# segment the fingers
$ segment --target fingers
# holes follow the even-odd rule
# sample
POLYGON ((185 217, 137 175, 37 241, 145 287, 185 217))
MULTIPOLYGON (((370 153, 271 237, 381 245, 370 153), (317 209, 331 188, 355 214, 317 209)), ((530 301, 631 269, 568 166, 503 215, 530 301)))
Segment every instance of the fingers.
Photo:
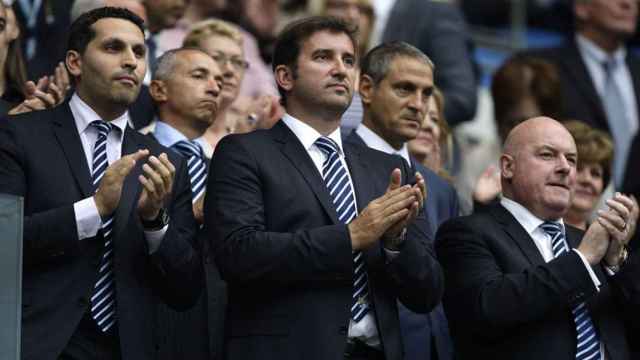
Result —
POLYGON ((37 88, 36 84, 32 81, 28 81, 24 83, 25 98, 29 99, 33 97, 33 95, 37 89, 37 88))
POLYGON ((601 216, 597 217, 597 222, 605 228, 609 233, 612 239, 616 239, 619 243, 621 241, 625 238, 625 234, 618 229, 610 220, 601 216))
POLYGON ((44 106, 44 108, 50 108, 56 105, 57 103, 55 97, 51 94, 43 91, 39 89, 37 89, 33 95, 34 97, 42 102, 44 106))
POLYGON ((387 192, 394 190, 400 187, 401 185, 401 173, 400 169, 396 168, 392 172, 390 176, 390 180, 389 185, 387 189, 387 192))
POLYGON ((54 105, 56 105, 63 101, 65 97, 64 91, 57 86, 54 82, 51 82, 50 87, 49 85, 48 93, 52 96, 54 101, 54 105))
POLYGON ((106 172, 112 172, 116 175, 121 179, 124 179, 130 172, 138 161, 148 155, 148 150, 139 150, 136 152, 122 157, 111 165, 109 167, 106 172))
POLYGON ((427 198, 427 195, 426 182, 423 176, 418 172, 416 172, 415 176, 417 181, 416 185, 420 192, 420 194, 419 205, 422 207, 427 198))
POLYGON ((621 232, 622 232, 627 229, 626 228, 626 222, 617 212, 613 211, 604 211, 600 210, 599 212, 598 210, 598 216, 605 219, 611 224, 617 228, 621 232))

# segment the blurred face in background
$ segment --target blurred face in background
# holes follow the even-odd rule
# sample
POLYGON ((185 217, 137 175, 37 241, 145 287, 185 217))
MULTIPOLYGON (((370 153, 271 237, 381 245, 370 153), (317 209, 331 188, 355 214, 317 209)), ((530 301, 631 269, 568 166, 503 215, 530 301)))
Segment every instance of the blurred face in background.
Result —
POLYGON ((571 209, 572 212, 589 215, 596 207, 604 189, 604 181, 603 177, 604 173, 602 165, 594 163, 588 163, 586 164, 579 164, 577 171, 575 192, 571 209))
POLYGON ((626 38, 634 34, 636 29, 636 24, 638 13, 638 4, 637 0, 576 0, 574 7, 574 11, 577 18, 582 22, 585 27, 595 30, 600 33, 613 34, 626 38))
POLYGON ((186 6, 187 0, 144 0, 145 5, 149 22, 148 26, 151 32, 156 32, 165 29, 174 27, 184 14, 186 6))
POLYGON ((211 56, 218 64, 223 76, 222 99, 221 108, 225 109, 237 99, 241 83, 248 65, 244 57, 243 49, 240 44, 228 37, 220 35, 213 35, 199 41, 199 47, 211 56))
POLYGON ((432 96, 429 101, 428 106, 428 111, 417 137, 409 143, 410 151, 418 153, 430 154, 437 151, 441 136, 441 110, 436 103, 435 96, 432 96))
POLYGON ((361 0, 327 0, 325 4, 324 13, 325 15, 338 17, 346 21, 350 24, 357 27, 358 31, 357 35, 361 53, 363 56, 368 44, 370 34, 372 30, 373 20, 373 8, 367 1, 361 0))

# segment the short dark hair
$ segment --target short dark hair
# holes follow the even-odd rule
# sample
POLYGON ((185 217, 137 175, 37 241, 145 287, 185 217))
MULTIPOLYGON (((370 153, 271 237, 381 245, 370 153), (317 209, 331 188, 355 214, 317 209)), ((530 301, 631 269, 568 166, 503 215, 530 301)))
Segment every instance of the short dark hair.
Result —
MULTIPOLYGON (((297 69, 296 65, 303 42, 319 31, 328 31, 334 33, 343 33, 347 35, 352 42, 356 54, 358 47, 356 36, 357 29, 343 20, 334 17, 326 16, 315 16, 302 19, 294 22, 285 27, 278 36, 275 43, 273 55, 272 66, 274 71, 278 65, 285 65, 292 69, 293 75, 295 78, 297 69)), ((286 92, 278 85, 278 90, 281 96, 283 103, 286 103, 286 92)))
POLYGON ((370 76, 374 83, 377 84, 387 75, 390 66, 394 59, 401 57, 411 58, 422 62, 430 67, 433 72, 434 65, 427 55, 415 47, 405 42, 397 41, 384 43, 377 46, 370 50, 364 57, 361 62, 361 74, 370 76))
POLYGON ((72 24, 70 30, 67 47, 67 51, 72 50, 76 51, 82 55, 89 44, 95 37, 96 33, 92 26, 98 21, 105 18, 114 18, 128 20, 137 26, 143 35, 145 31, 144 22, 141 18, 125 8, 111 7, 101 7, 81 14, 72 24))

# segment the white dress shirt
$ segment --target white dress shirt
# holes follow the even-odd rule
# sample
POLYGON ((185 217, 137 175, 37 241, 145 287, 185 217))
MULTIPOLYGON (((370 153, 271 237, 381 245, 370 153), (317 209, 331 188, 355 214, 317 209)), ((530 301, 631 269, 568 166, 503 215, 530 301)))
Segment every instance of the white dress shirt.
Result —
MULTIPOLYGON (((89 171, 89 177, 91 180, 91 173, 93 165, 93 152, 98 133, 97 128, 89 125, 96 120, 101 120, 100 116, 75 93, 70 100, 69 104, 81 142, 85 155, 89 171)), ((93 196, 92 196, 74 203, 74 210, 76 221, 78 238, 81 240, 96 236, 101 227, 102 221, 100 216, 93 196)), ((108 163, 111 164, 118 160, 121 156, 124 133, 129 120, 129 115, 127 111, 123 115, 109 122, 115 127, 109 133, 107 137, 107 155, 108 163)), ((145 231, 145 236, 149 246, 149 252, 153 253, 159 246, 166 231, 167 227, 157 231, 145 231)))
MULTIPOLYGON (((282 120, 294 134, 298 139, 311 158, 321 177, 323 163, 326 159, 325 153, 313 143, 322 136, 318 131, 302 121, 295 118, 288 114, 284 114, 282 120)), ((381 344, 375 319, 375 311, 370 307, 370 311, 360 321, 356 323, 351 318, 349 324, 348 337, 357 339, 375 348, 381 348, 381 344)), ((340 154, 339 160, 347 171, 349 181, 352 187, 355 191, 345 158, 342 143, 340 128, 338 127, 335 131, 328 135, 338 146, 340 154)))
POLYGON ((367 146, 373 149, 384 152, 388 154, 397 155, 401 156, 411 166, 411 160, 409 152, 407 143, 404 143, 401 149, 397 150, 395 149, 387 142, 381 137, 363 124, 361 124, 357 127, 356 132, 363 140, 367 146))
POLYGON ((576 43, 579 51, 595 87, 596 91, 602 100, 604 97, 604 91, 606 74, 602 64, 611 59, 615 60, 616 64, 612 74, 614 81, 619 88, 627 117, 627 122, 630 126, 629 131, 635 133, 638 129, 638 111, 636 103, 636 95, 631 74, 626 62, 627 49, 622 46, 610 55, 584 36, 576 35, 576 43))
MULTIPOLYGON (((533 215, 530 211, 520 204, 510 199, 503 196, 500 201, 501 205, 507 209, 531 237, 546 263, 554 259, 552 247, 552 237, 540 227, 545 221, 533 215)), ((585 266, 592 280, 597 291, 599 291, 601 284, 591 267, 584 256, 576 248, 572 249, 578 254, 585 266)), ((600 340, 600 348, 601 358, 605 359, 604 343, 600 340)), ((559 219, 558 222, 564 227, 563 219, 559 219)))

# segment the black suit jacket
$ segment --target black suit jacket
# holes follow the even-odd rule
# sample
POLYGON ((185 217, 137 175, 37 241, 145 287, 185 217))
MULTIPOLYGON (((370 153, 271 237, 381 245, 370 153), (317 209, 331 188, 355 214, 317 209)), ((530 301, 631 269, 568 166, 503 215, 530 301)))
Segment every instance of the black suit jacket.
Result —
MULTIPOLYGON (((637 134, 634 139, 629 152, 626 170, 621 191, 624 193, 633 195, 640 200, 640 135, 637 134)), ((640 249, 640 231, 636 228, 636 232, 629 245, 635 250, 640 249)))
MULTIPOLYGON (((202 259, 204 267, 204 287, 201 295, 193 307, 186 311, 177 311, 160 302, 157 307, 156 329, 156 336, 158 348, 158 360, 188 359, 193 360, 213 360, 222 359, 223 353, 223 346, 224 324, 227 300, 226 283, 221 278, 210 251, 208 242, 202 231, 198 231, 198 248, 202 250, 202 259)), ((209 159, 205 159, 207 168, 211 167, 209 159)))
MULTIPOLYGON (((298 139, 282 121, 271 129, 243 135, 229 135, 221 140, 213 156, 205 205, 205 233, 214 243, 215 258, 229 291, 227 345, 227 359, 341 359, 345 348, 351 306, 353 267, 351 242, 347 225, 338 222, 336 212, 319 172, 298 139)), ((380 242, 364 252, 369 276, 369 284, 379 332, 387 360, 402 359, 402 348, 396 303, 397 298, 414 311, 427 312, 439 302, 443 281, 421 216, 408 228, 407 237, 396 259, 388 259, 380 242)), ((406 184, 410 171, 400 158, 344 142, 344 151, 355 189, 358 207, 361 212, 369 202, 385 192, 391 170, 401 168, 406 184)))
MULTIPOLYGON (((93 194, 89 171, 80 140, 68 103, 51 110, 30 113, 0 121, 0 191, 24 197, 24 244, 22 336, 22 353, 24 359, 55 359, 66 345, 88 307, 88 302, 96 279, 103 242, 101 236, 78 240, 73 203, 93 194)), ((150 359, 154 358, 153 329, 155 304, 161 299, 176 308, 181 309, 192 305, 202 287, 202 266, 194 241, 196 226, 192 213, 190 191, 185 162, 169 152, 170 159, 177 169, 171 201, 166 205, 170 216, 170 224, 160 246, 153 255, 149 255, 143 229, 135 209, 142 188, 137 179, 144 161, 137 164, 125 181, 120 202, 114 216, 114 263, 118 324, 121 351, 124 359, 150 359)), ((121 153, 128 154, 144 148, 156 155, 166 150, 153 140, 126 128, 121 153)))
MULTIPOLYGON (((540 50, 536 50, 525 53, 526 56, 534 56, 549 61, 557 66, 562 88, 563 114, 564 119, 573 119, 585 122, 594 127, 609 132, 609 128, 604 107, 602 103, 575 41, 571 39, 560 47, 540 50)), ((640 110, 640 59, 630 50, 627 54, 626 62, 631 75, 636 97, 636 106, 640 110)))
MULTIPOLYGON (((405 354, 404 360, 427 360, 432 359, 432 354, 437 354, 434 360, 453 360, 453 348, 445 315, 441 303, 429 313, 416 313, 406 308, 400 302, 399 307, 399 316, 405 354)), ((428 220, 428 226, 427 230, 431 238, 435 238, 435 234, 439 225, 443 222, 458 215, 459 210, 457 194, 451 185, 431 170, 423 166, 412 158, 411 165, 414 170, 420 172, 425 179, 427 190, 427 198, 424 205, 424 209, 428 220)), ((366 142, 353 130, 347 138, 350 143, 366 147, 366 142)))
MULTIPOLYGON (((447 285, 443 302, 450 324, 459 359, 535 359, 574 360, 576 355, 576 332, 571 307, 585 301, 601 338, 604 343, 610 360, 630 359, 629 342, 625 336, 625 319, 632 323, 638 323, 638 307, 640 300, 640 262, 637 254, 633 254, 624 268, 616 276, 608 277, 600 266, 592 267, 602 284, 598 293, 578 253, 570 251, 546 264, 533 240, 512 215, 501 205, 497 204, 472 215, 451 220, 443 224, 437 235, 437 252, 444 269, 447 285)), ((567 242, 571 248, 578 248, 583 232, 566 225, 567 242)))

